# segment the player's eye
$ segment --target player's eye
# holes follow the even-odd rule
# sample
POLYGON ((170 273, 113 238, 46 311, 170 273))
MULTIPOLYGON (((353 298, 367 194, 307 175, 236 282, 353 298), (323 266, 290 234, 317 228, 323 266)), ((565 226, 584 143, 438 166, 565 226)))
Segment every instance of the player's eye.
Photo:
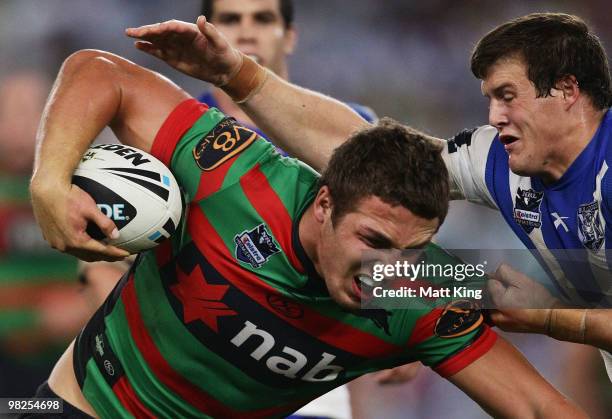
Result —
POLYGON ((389 244, 376 238, 365 236, 361 236, 361 241, 369 247, 370 247, 374 249, 386 249, 390 248, 389 244))
POLYGON ((216 23, 224 25, 239 24, 240 22, 240 15, 236 14, 221 14, 217 19, 216 23))
POLYGON ((271 12, 260 12, 262 13, 257 13, 255 16, 255 21, 258 23, 263 24, 267 24, 274 23, 278 20, 275 14, 271 12))

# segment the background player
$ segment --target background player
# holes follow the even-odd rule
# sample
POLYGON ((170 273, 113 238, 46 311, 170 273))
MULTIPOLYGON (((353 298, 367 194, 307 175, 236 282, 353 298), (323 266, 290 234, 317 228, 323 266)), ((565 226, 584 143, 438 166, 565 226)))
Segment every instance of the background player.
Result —
POLYGON ((37 228, 29 199, 28 186, 34 159, 36 131, 50 83, 39 71, 22 68, 0 78, 0 372, 0 394, 4 397, 26 397, 31 395, 51 369, 56 358, 95 310, 84 303, 80 294, 75 272, 76 260, 51 250, 37 228))

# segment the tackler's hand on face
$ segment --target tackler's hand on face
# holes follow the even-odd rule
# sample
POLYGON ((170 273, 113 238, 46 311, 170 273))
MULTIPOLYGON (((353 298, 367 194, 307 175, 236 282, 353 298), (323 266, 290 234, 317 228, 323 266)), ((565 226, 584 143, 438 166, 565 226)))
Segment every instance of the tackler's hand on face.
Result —
POLYGON ((236 75, 241 67, 243 58, 240 52, 231 46, 225 38, 211 23, 207 22, 204 16, 200 16, 195 24, 176 20, 172 20, 161 23, 126 29, 126 36, 138 39, 134 45, 142 51, 161 59, 174 68, 186 74, 211 83, 218 86, 224 85, 236 75))
POLYGON ((95 223, 108 238, 116 238, 119 234, 114 223, 100 211, 92 197, 75 185, 60 186, 56 185, 51 186, 35 179, 30 187, 33 210, 38 223, 42 231, 43 236, 52 247, 60 251, 71 254, 85 261, 95 261, 99 260, 112 261, 120 260, 129 256, 129 252, 93 239, 86 232, 89 221, 95 223))
POLYGON ((514 332, 545 333, 547 317, 551 308, 559 306, 560 302, 550 294, 546 288, 537 282, 506 264, 502 264, 491 276, 487 284, 487 294, 489 302, 494 308, 490 313, 490 320, 502 330, 514 332))

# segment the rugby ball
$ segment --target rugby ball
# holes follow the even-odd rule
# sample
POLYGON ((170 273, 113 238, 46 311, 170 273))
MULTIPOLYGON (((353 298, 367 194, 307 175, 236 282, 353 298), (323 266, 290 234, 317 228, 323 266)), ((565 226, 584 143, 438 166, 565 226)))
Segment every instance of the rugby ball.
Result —
POLYGON ((92 238, 103 241, 133 253, 137 253, 154 247, 173 233, 178 225, 182 214, 182 201, 180 189, 168 167, 151 155, 141 150, 120 144, 99 144, 88 149, 74 173, 71 181, 92 196, 100 210, 115 222, 120 234, 118 239, 108 239, 95 224, 90 223, 87 228, 87 232, 92 238))

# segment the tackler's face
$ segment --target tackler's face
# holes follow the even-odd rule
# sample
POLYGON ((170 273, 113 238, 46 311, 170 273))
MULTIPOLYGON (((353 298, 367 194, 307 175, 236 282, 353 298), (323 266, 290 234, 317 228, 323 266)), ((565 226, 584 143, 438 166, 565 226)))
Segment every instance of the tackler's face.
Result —
POLYGON ((482 91, 489 101, 489 123, 498 129, 500 140, 509 156, 509 166, 514 173, 525 176, 541 176, 545 178, 554 172, 559 162, 563 160, 563 151, 559 146, 559 139, 565 134, 563 92, 553 89, 547 97, 537 97, 536 87, 528 78, 527 67, 522 58, 515 55, 501 58, 491 67, 482 83, 482 91))
POLYGON ((280 9, 280 0, 214 0, 211 22, 220 30, 230 43, 265 67, 278 74, 280 69, 284 67, 287 56, 293 52, 295 41, 295 32, 293 28, 286 28, 280 9))
POLYGON ((315 265, 320 275, 324 278, 331 297, 341 306, 350 310, 360 309, 362 300, 369 297, 367 290, 373 283, 364 276, 371 276, 371 272, 364 272, 363 260, 365 255, 372 254, 372 250, 396 250, 421 247, 427 244, 437 230, 439 224, 437 219, 429 220, 417 216, 403 206, 393 206, 374 196, 363 198, 357 203, 356 207, 332 222, 333 202, 328 189, 324 185, 319 192, 315 201, 315 216, 321 228, 317 248, 315 265))

